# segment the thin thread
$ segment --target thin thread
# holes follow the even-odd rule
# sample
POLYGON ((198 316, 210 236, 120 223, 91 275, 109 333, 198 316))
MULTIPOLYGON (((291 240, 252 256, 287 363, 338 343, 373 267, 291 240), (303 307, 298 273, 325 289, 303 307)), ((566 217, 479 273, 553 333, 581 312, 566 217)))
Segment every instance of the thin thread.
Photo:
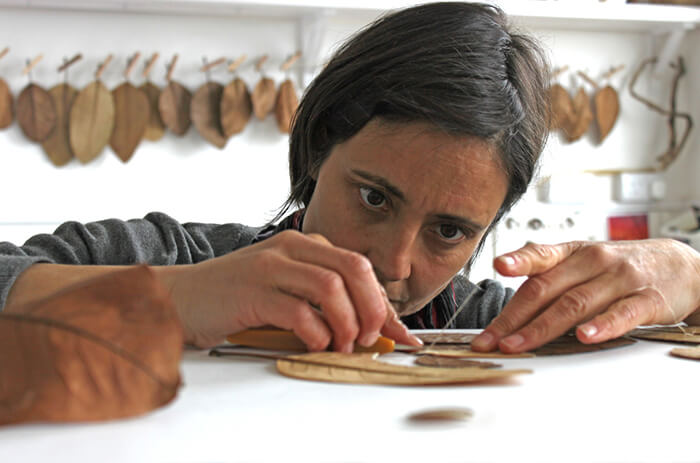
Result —
POLYGON ((455 312, 446 323, 442 329, 437 335, 433 341, 428 347, 427 349, 432 349, 441 339, 445 335, 448 328, 453 321, 454 321, 461 311, 465 309, 472 298, 478 290, 485 290, 482 286, 482 282, 477 283, 474 287, 464 300, 459 306, 455 312))

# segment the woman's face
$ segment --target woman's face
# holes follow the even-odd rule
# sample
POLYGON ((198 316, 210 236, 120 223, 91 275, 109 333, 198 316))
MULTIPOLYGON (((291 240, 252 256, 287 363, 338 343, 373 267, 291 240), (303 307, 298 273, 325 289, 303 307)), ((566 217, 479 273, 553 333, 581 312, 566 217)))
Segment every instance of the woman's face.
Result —
POLYGON ((400 124, 373 119, 351 139, 335 146, 321 167, 316 178, 317 184, 304 218, 303 233, 320 233, 335 245, 361 253, 369 258, 392 303, 401 317, 416 312, 443 290, 469 259, 503 201, 507 190, 507 179, 500 166, 497 155, 488 143, 475 138, 450 136, 426 124, 400 124))

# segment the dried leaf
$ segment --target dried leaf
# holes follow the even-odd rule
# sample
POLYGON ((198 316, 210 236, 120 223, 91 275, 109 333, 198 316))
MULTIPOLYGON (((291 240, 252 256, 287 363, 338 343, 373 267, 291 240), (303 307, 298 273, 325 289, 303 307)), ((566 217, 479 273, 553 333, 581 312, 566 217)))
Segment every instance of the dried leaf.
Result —
POLYGON ((263 120, 272 110, 274 106, 276 97, 275 84, 273 80, 265 77, 260 80, 255 87, 252 96, 251 96, 254 113, 258 119, 263 120))
POLYGON ((6 82, 2 79, 0 79, 0 129, 3 129, 11 125, 14 116, 13 99, 10 89, 6 82))
POLYGON ((280 85, 275 104, 275 114, 279 130, 283 133, 289 134, 291 130, 291 126, 293 118, 299 103, 293 83, 289 78, 280 85))
POLYGON ((583 88, 579 88, 573 100, 572 105, 573 111, 572 116, 563 126, 564 132, 569 142, 574 142, 583 136, 587 131, 593 119, 593 115, 590 102, 589 96, 583 88))
POLYGON ((471 409, 458 407, 449 407, 451 408, 431 409, 413 413, 407 417, 409 421, 418 422, 435 422, 458 421, 464 421, 472 418, 474 414, 471 409))
POLYGON ((598 129, 599 142, 602 143, 612 129, 618 117, 619 111, 619 100, 617 92, 610 86, 607 86, 597 92, 594 98, 596 124, 598 129))
POLYGON ((532 351, 538 356, 545 356, 575 354, 605 350, 631 345, 637 342, 633 339, 622 337, 594 344, 585 344, 580 342, 575 335, 564 335, 532 351))
POLYGON ((35 84, 29 84, 21 92, 17 100, 17 120, 25 135, 32 141, 41 142, 47 138, 55 128, 57 119, 56 110, 53 100, 47 91, 35 84))
POLYGON ((626 334, 634 338, 649 340, 665 341, 670 342, 681 343, 700 344, 700 329, 697 327, 690 327, 681 329, 677 327, 662 327, 658 328, 652 328, 636 329, 626 334))
POLYGON ((112 91, 115 107, 114 127, 110 139, 110 145, 114 151, 123 162, 127 162, 133 155, 136 148, 143 138, 150 119, 150 106, 148 98, 145 93, 128 82, 124 82, 112 91))
POLYGON ((569 120, 573 117, 574 112, 572 99, 567 90, 559 84, 552 84, 549 89, 552 112, 550 122, 550 130, 562 129, 569 124, 569 120))
MULTIPOLYGON (((280 350, 301 352, 305 352, 309 349, 301 339, 297 337, 293 331, 276 328, 264 328, 253 328, 244 330, 227 336, 227 341, 232 344, 242 346, 274 350, 280 350)), ((395 344, 394 340, 381 336, 377 340, 372 346, 365 347, 355 343, 354 352, 373 352, 384 353, 393 352, 395 344)))
POLYGON ((160 88, 150 82, 145 82, 140 88, 148 98, 149 104, 149 118, 145 133, 144 134, 144 138, 150 141, 158 141, 164 136, 165 130, 165 126, 161 118, 159 108, 159 100, 161 93, 160 88))
POLYGON ((457 358, 433 356, 434 355, 421 355, 415 359, 414 363, 423 366, 439 367, 460 368, 470 367, 487 368, 500 368, 502 365, 496 363, 476 360, 468 360, 457 358))
POLYGON ((346 354, 330 352, 318 352, 289 356, 284 359, 277 360, 277 368, 279 372, 286 376, 302 379, 331 382, 369 384, 404 385, 453 384, 463 384, 508 377, 519 374, 531 373, 531 370, 498 370, 479 368, 462 368, 458 369, 450 368, 416 367, 390 364, 376 360, 378 353, 362 353, 346 354))
POLYGON ((532 353, 506 354, 499 351, 493 352, 476 352, 467 347, 462 348, 455 346, 439 346, 432 348, 425 348, 415 353, 419 355, 430 355, 443 357, 462 358, 529 358, 536 356, 532 353))
POLYGON ((158 104, 159 111, 161 118, 170 131, 179 136, 184 135, 190 127, 191 121, 190 117, 191 95, 189 91, 182 85, 174 81, 170 81, 167 87, 161 93, 158 104))
POLYGON ((689 348, 675 348, 670 351, 671 354, 675 356, 689 359, 700 360, 700 347, 693 347, 689 348))
POLYGON ((221 116, 221 123, 224 134, 227 138, 244 130, 250 119, 252 114, 252 105, 251 96, 244 81, 240 78, 236 78, 224 88, 221 100, 221 106, 220 110, 221 116))
POLYGON ((99 81, 94 81, 81 90, 76 97, 71 108, 69 124, 70 145, 75 156, 83 163, 88 163, 97 157, 108 143, 114 127, 115 109, 111 92, 99 81))
POLYGON ((477 336, 477 334, 446 331, 441 332, 427 333, 414 333, 418 338, 422 340, 425 345, 429 345, 433 343, 440 344, 470 344, 473 339, 477 336))
POLYGON ((69 137, 69 118, 71 106, 78 93, 70 84, 63 83, 55 86, 48 91, 53 100, 56 111, 56 126, 51 135, 41 144, 50 161, 57 166, 62 166, 66 164, 74 157, 70 146, 69 137))
POLYGON ((167 292, 148 267, 142 266, 105 275, 67 289, 27 306, 20 311, 7 307, 0 318, 0 423, 89 421, 115 419, 143 414, 172 400, 180 384, 179 363, 182 353, 183 334, 176 312, 167 292))
POLYGON ((227 139, 223 132, 221 125, 220 108, 221 98, 223 91, 223 86, 215 82, 207 82, 196 91, 192 99, 190 116, 193 123, 202 137, 213 145, 220 149, 225 147, 227 139))

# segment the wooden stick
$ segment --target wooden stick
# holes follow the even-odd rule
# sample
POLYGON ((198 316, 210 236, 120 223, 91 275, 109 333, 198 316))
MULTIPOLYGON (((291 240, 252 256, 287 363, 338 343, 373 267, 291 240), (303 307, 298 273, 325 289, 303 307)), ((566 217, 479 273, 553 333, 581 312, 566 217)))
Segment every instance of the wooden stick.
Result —
POLYGON ((149 75, 155 63, 159 56, 157 52, 152 55, 152 56, 150 60, 146 63, 144 70, 141 77, 148 78, 149 75))
POLYGON ((225 62, 225 57, 222 57, 212 62, 206 64, 201 67, 200 70, 201 72, 205 72, 209 71, 215 67, 225 62))
POLYGON ((169 83, 171 80, 173 71, 177 62, 178 58, 178 54, 175 54, 172 59, 168 67, 166 79, 169 83))
POLYGON ((109 54, 105 60, 100 64, 97 70, 95 75, 96 79, 100 79, 103 73, 108 65, 111 61, 114 55, 110 54, 109 54))
POLYGON ((624 69, 625 65, 623 64, 616 67, 613 67, 608 71, 602 75, 603 80, 604 79, 608 79, 618 72, 624 69))
POLYGON ((577 74, 589 83, 596 90, 600 89, 599 88, 598 84, 590 77, 585 73, 581 71, 578 71, 577 74))
POLYGON ((228 72, 233 72, 247 59, 247 55, 243 54, 238 58, 230 63, 228 67, 228 72))
POLYGON ((568 64, 564 66, 559 68, 555 68, 553 71, 552 76, 554 78, 556 78, 564 72, 568 70, 569 68, 568 64))
POLYGON ((128 60, 127 67, 124 73, 124 77, 128 79, 129 75, 133 69, 140 56, 140 52, 137 52, 128 60))
POLYGON ((61 73, 62 72, 66 71, 70 66, 74 64, 81 59, 82 59, 82 54, 78 53, 69 60, 64 62, 61 66, 58 67, 57 72, 61 73))
POLYGON ((267 61, 268 57, 268 55, 264 55, 256 62, 255 69, 256 67, 256 71, 261 72, 262 67, 265 62, 267 61))
POLYGON ((43 58, 43 54, 39 54, 39 55, 29 62, 22 72, 22 75, 27 75, 38 63, 43 58))
POLYGON ((7 55, 9 52, 9 47, 5 47, 0 53, 0 59, 7 55))
POLYGON ((302 54, 301 51, 297 51, 297 52, 289 57, 280 67, 281 71, 286 71, 300 58, 302 54))

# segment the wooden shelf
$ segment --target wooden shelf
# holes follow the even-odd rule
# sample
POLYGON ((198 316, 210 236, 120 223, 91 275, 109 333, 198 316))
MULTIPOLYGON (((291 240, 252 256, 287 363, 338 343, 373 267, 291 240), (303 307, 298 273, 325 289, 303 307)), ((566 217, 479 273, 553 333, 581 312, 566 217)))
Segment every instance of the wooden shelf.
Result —
MULTIPOLYGON (((613 31, 666 31, 674 29, 692 29, 700 25, 700 7, 639 4, 627 4, 622 0, 608 0, 604 2, 597 0, 495 0, 491 3, 499 5, 517 21, 527 26, 560 29, 608 30, 613 31)), ((315 14, 356 14, 374 16, 388 10, 409 6, 418 2, 402 0, 219 0, 0 0, 0 7, 19 7, 49 9, 66 9, 177 14, 221 14, 277 17, 281 16, 315 14)))

